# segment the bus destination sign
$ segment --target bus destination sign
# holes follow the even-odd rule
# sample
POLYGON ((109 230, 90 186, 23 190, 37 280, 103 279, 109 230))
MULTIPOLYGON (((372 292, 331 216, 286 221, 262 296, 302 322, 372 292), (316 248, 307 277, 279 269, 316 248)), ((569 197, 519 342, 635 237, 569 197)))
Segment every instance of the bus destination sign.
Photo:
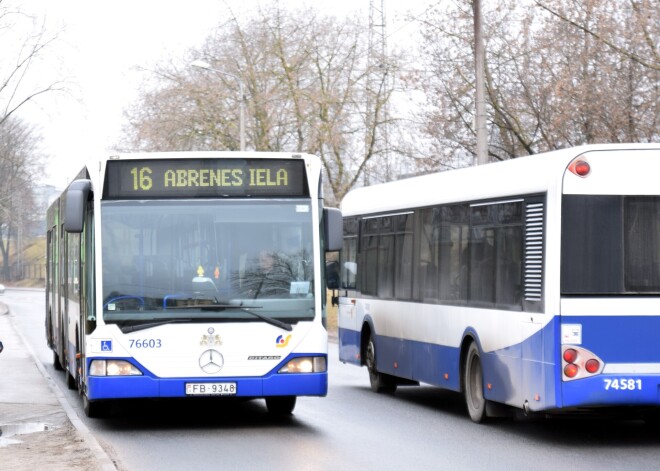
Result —
POLYGON ((151 160, 112 160, 107 163, 103 198, 110 199, 192 198, 201 197, 238 197, 247 196, 296 197, 307 196, 304 160, 252 159, 173 159, 151 160))

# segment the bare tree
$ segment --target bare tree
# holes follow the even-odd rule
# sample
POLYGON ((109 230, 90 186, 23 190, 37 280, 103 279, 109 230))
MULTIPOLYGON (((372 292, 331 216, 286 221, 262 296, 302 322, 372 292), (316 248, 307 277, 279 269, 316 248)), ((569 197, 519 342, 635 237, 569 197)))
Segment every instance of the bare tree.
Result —
POLYGON ((0 66, 0 125, 27 103, 33 101, 43 94, 64 90, 63 84, 59 81, 50 81, 45 83, 27 79, 36 77, 33 71, 36 62, 45 54, 47 50, 58 37, 49 33, 43 23, 34 28, 30 27, 35 20, 5 0, 0 0, 0 44, 3 44, 3 53, 6 58, 0 66), (30 29, 27 34, 22 34, 26 27, 30 29))
POLYGON ((2 258, 2 264, 1 271, 3 280, 11 280, 9 256, 12 250, 12 241, 24 228, 29 222, 33 205, 33 175, 38 172, 40 165, 38 146, 39 140, 32 128, 17 118, 11 117, 4 120, 0 126, 0 174, 2 178, 0 185, 0 254, 2 258))
MULTIPOLYGON (((366 28, 359 20, 319 16, 314 10, 286 11, 276 5, 259 11, 253 18, 234 18, 222 25, 209 37, 201 51, 190 51, 183 66, 165 65, 156 69, 157 85, 144 90, 139 101, 128 112, 129 121, 124 146, 143 150, 238 149, 238 117, 240 100, 244 99, 247 107, 247 148, 268 151, 290 151, 307 152, 320 155, 326 172, 326 197, 332 202, 338 202, 348 190, 359 182, 370 162, 379 160, 384 153, 384 143, 375 136, 390 118, 382 111, 392 92, 391 84, 383 83, 368 91, 366 87, 368 72, 366 28), (192 70, 187 65, 194 59, 203 59, 219 72, 192 70), (239 80, 245 91, 245 98, 239 95, 239 80)), ((395 73, 397 60, 390 58, 382 66, 395 73)))
MULTIPOLYGON (((537 5, 525 7, 511 0, 498 0, 485 12, 486 60, 486 78, 489 124, 489 153, 491 159, 506 159, 563 147, 596 142, 648 142, 658 139, 659 95, 658 71, 653 67, 657 51, 652 32, 657 29, 660 12, 645 0, 623 2, 603 0, 543 0, 543 9, 537 5), (561 18, 564 13, 569 21, 561 18)), ((433 71, 421 82, 428 95, 426 132, 433 140, 437 154, 436 165, 456 165, 458 155, 467 162, 474 153, 474 73, 471 69, 472 42, 469 2, 457 0, 452 4, 444 4, 429 17, 424 28, 428 67, 433 71)))
POLYGON ((34 130, 23 122, 17 115, 20 109, 44 94, 62 90, 64 86, 59 82, 41 83, 34 69, 35 64, 45 53, 57 36, 49 35, 43 23, 34 28, 35 20, 4 0, 0 0, 0 41, 5 59, 0 64, 0 251, 2 257, 2 268, 1 273, 6 280, 10 278, 9 256, 13 238, 22 229, 21 224, 29 221, 28 213, 33 204, 32 190, 40 158, 38 149, 39 139, 34 130))
POLYGON ((576 82, 582 99, 579 103, 582 114, 579 122, 567 113, 556 118, 558 122, 564 122, 564 136, 569 134, 568 126, 572 125, 581 130, 581 135, 566 137, 565 142, 597 142, 601 141, 624 142, 647 142, 657 140, 660 135, 660 54, 657 33, 660 29, 660 10, 651 0, 631 0, 625 1, 591 0, 584 2, 565 0, 563 2, 551 1, 537 2, 543 11, 551 13, 548 21, 556 35, 560 34, 573 39, 569 44, 564 44, 564 62, 573 64, 571 76, 565 73, 572 68, 563 67, 564 75, 559 78, 564 85, 562 91, 569 87, 571 82, 576 82))
POLYGON ((660 17, 657 3, 653 0, 620 0, 577 2, 573 1, 535 0, 535 4, 571 26, 592 37, 618 54, 627 58, 643 67, 655 70, 660 70, 660 45, 658 41, 657 33, 660 28, 660 17), (623 16, 625 29, 638 39, 631 42, 631 34, 619 36, 620 30, 607 24, 600 24, 592 22, 575 12, 581 11, 581 6, 586 3, 589 9, 603 7, 604 13, 612 13, 611 20, 620 20, 620 8, 607 8, 617 5, 623 9, 630 10, 623 16))

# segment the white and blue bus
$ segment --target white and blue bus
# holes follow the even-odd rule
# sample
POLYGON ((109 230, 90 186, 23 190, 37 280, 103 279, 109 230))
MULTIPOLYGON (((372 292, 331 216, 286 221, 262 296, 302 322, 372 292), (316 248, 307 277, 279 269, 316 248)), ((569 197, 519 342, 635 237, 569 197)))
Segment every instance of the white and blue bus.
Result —
POLYGON ((202 396, 264 398, 270 413, 291 414, 298 396, 325 396, 327 392, 327 345, 324 252, 341 248, 342 219, 339 210, 323 207, 320 159, 307 154, 259 153, 184 152, 117 155, 86 166, 48 210, 46 306, 46 334, 56 368, 65 369, 69 388, 80 390, 87 416, 104 416, 112 400, 136 398, 177 398, 202 396))
POLYGON ((425 383, 463 393, 471 419, 478 423, 488 416, 515 411, 554 413, 584 410, 622 410, 655 420, 660 400, 660 225, 660 144, 590 145, 459 170, 411 178, 351 191, 343 200, 344 242, 340 263, 339 352, 342 362, 367 366, 372 390, 393 392, 399 385, 425 383))

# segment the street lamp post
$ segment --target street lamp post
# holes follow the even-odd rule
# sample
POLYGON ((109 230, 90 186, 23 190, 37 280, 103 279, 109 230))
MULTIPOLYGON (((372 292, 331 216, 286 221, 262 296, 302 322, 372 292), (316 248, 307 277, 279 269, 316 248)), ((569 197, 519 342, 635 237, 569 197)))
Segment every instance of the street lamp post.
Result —
POLYGON ((211 65, 201 60, 197 60, 190 63, 191 66, 200 68, 230 77, 234 78, 238 82, 239 86, 240 101, 239 102, 239 124, 240 146, 240 151, 245 151, 245 99, 243 85, 241 78, 233 74, 211 67, 211 65))

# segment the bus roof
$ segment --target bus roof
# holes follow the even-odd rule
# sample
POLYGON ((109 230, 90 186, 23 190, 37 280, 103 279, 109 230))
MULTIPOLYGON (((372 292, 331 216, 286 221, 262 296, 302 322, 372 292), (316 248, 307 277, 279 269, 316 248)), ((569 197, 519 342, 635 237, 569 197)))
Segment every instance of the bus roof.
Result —
POLYGON ((660 144, 593 144, 528 156, 494 163, 454 170, 439 172, 356 189, 349 192, 342 201, 341 209, 344 216, 360 214, 375 214, 383 212, 402 210, 409 208, 462 201, 473 201, 517 195, 541 193, 546 191, 550 188, 560 186, 566 169, 573 159, 587 152, 660 149, 660 144))
POLYGON ((108 156, 103 160, 128 159, 170 159, 193 158, 233 158, 237 159, 246 158, 273 158, 271 159, 318 157, 302 152, 277 152, 245 151, 241 152, 233 151, 169 151, 165 152, 148 152, 126 153, 119 153, 108 156))

